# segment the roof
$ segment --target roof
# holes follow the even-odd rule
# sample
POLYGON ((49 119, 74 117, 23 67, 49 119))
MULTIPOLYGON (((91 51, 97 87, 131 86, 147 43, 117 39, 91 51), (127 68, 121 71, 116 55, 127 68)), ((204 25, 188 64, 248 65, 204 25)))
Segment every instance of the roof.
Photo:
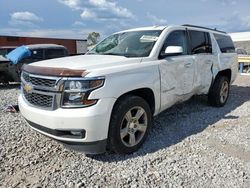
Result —
POLYGON ((130 29, 118 32, 116 33, 124 32, 139 31, 154 30, 163 30, 168 26, 151 26, 147 27, 142 27, 130 29))
POLYGON ((250 41, 250 32, 238 32, 236 33, 231 33, 229 34, 234 42, 243 41, 250 41))
POLYGON ((226 35, 227 33, 223 31, 218 30, 210 28, 202 27, 203 26, 190 25, 186 24, 184 25, 177 25, 161 26, 156 26, 144 27, 131 29, 118 32, 117 33, 127 32, 136 31, 153 30, 164 30, 165 28, 172 27, 177 27, 190 28, 199 30, 204 31, 209 31, 215 33, 222 34, 226 35))
POLYGON ((200 26, 187 24, 185 24, 181 26, 192 28, 195 28, 204 30, 208 30, 214 32, 220 33, 227 34, 226 32, 219 30, 215 29, 217 28, 212 28, 200 26))
POLYGON ((66 48, 64 46, 55 44, 32 44, 30 45, 24 45, 26 46, 30 49, 32 50, 33 49, 37 49, 52 48, 66 48))

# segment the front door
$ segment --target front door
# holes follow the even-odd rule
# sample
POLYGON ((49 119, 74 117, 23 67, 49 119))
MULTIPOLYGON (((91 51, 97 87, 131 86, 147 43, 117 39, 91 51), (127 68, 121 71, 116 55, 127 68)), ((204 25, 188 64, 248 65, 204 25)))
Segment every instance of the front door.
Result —
POLYGON ((193 56, 188 54, 188 45, 187 34, 185 30, 178 30, 172 32, 168 35, 166 39, 163 47, 161 53, 165 51, 166 47, 171 46, 181 46, 183 49, 183 53, 176 55, 170 55, 160 59, 160 64, 161 86, 161 111, 171 106, 175 103, 179 101, 185 100, 187 96, 191 96, 194 88, 194 80, 195 66, 193 56))

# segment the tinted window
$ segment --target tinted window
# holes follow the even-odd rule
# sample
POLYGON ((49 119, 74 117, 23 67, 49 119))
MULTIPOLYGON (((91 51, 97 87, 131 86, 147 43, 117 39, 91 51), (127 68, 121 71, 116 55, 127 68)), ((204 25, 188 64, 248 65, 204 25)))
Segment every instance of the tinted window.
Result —
POLYGON ((0 49, 0 55, 5 56, 7 53, 6 49, 0 49))
POLYGON ((32 50, 32 54, 31 58, 34 59, 43 59, 43 50, 41 49, 37 49, 39 50, 32 50))
POLYGON ((207 53, 212 53, 212 48, 211 41, 209 33, 205 32, 197 31, 189 31, 190 38, 191 42, 191 52, 192 54, 207 53))
POLYGON ((7 53, 9 53, 13 50, 15 49, 13 48, 14 49, 10 48, 8 50, 7 48, 7 53))
POLYGON ((219 34, 214 34, 214 36, 219 46, 222 53, 233 53, 235 52, 235 48, 232 40, 230 36, 227 36, 219 34))
POLYGON ((46 49, 45 52, 45 58, 48 59, 61 57, 65 56, 65 50, 63 49, 46 49))
POLYGON ((185 55, 188 54, 187 41, 186 32, 181 30, 179 31, 174 31, 171 33, 169 35, 165 41, 164 45, 162 49, 162 52, 164 52, 167 47, 170 46, 179 46, 183 47, 183 54, 181 55, 185 55))
POLYGON ((0 50, 0 55, 5 56, 6 55, 14 49, 13 47, 13 49, 11 48, 3 49, 5 48, 1 49, 0 50))

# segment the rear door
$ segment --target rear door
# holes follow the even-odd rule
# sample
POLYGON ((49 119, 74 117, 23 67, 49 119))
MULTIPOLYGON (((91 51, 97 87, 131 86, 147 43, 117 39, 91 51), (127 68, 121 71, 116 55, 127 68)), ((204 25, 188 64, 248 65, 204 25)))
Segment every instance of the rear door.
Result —
POLYGON ((187 34, 186 30, 177 30, 171 32, 167 37, 162 48, 161 53, 163 53, 168 46, 181 46, 183 49, 183 53, 176 55, 170 55, 160 59, 160 63, 161 87, 161 105, 163 110, 169 107, 178 101, 184 100, 185 96, 192 93, 193 89, 194 73, 194 66, 193 57, 189 54, 188 45, 187 34))
POLYGON ((195 65, 194 87, 195 87, 198 93, 199 94, 203 93, 207 93, 209 89, 212 82, 212 67, 214 63, 217 59, 216 58, 217 56, 215 52, 213 55, 212 48, 212 44, 211 40, 210 33, 206 32, 193 30, 188 31, 190 39, 191 53, 193 57, 195 65))

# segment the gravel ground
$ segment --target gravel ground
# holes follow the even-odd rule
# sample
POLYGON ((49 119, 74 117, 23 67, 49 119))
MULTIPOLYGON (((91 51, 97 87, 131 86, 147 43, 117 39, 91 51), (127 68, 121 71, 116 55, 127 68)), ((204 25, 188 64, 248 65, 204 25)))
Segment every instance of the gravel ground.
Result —
POLYGON ((207 106, 206 97, 194 97, 186 103, 177 105, 159 115, 155 119, 153 128, 146 142, 139 151, 131 155, 124 156, 113 154, 106 154, 88 157, 83 154, 66 149, 58 143, 31 130, 19 113, 13 114, 3 112, 4 107, 10 103, 15 103, 19 92, 17 86, 6 87, 0 86, 0 187, 110 187, 151 187, 155 186, 182 187, 250 187, 250 76, 239 76, 231 89, 231 94, 228 102, 224 108, 215 108, 207 106))

